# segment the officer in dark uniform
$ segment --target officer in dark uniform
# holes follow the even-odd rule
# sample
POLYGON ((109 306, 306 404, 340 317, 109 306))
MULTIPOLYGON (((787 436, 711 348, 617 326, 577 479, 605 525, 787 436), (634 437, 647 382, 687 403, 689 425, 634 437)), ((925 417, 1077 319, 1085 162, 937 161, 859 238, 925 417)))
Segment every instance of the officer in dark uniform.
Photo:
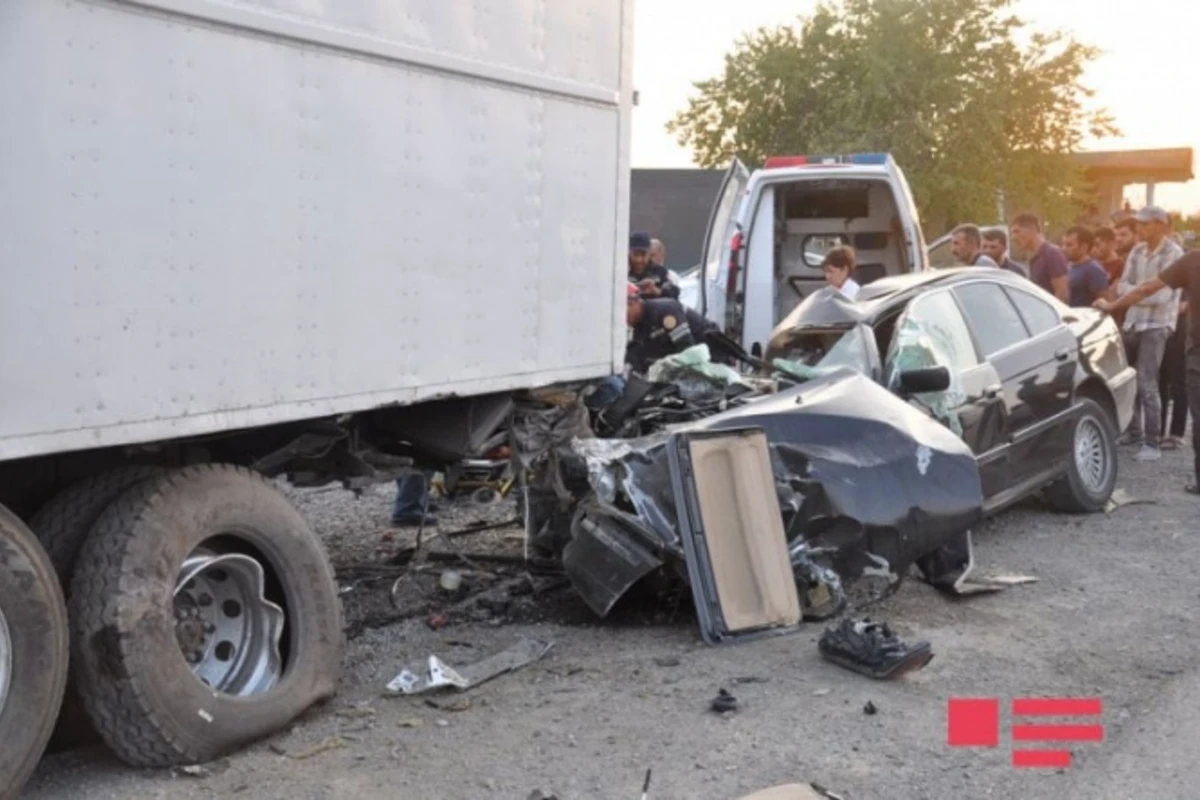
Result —
POLYGON ((675 299, 680 296, 680 287, 672 281, 669 270, 664 266, 652 263, 649 259, 649 252, 651 245, 651 237, 645 233, 632 233, 630 239, 628 261, 629 267, 628 280, 638 286, 641 293, 648 298, 655 298, 659 297, 675 299))
POLYGON ((632 331, 632 336, 626 350, 626 362, 634 372, 644 374, 655 361, 704 342, 707 331, 720 329, 716 325, 674 299, 658 297, 648 299, 643 297, 637 285, 630 283, 627 288, 627 322, 632 331))

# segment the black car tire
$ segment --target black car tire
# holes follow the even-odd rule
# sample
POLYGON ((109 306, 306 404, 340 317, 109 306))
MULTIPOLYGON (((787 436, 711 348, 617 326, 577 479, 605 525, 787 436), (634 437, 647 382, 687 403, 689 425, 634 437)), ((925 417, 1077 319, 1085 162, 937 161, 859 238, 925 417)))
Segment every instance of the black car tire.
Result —
MULTIPOLYGON (((54 496, 30 519, 30 526, 49 556, 64 592, 68 592, 76 560, 89 532, 103 511, 125 491, 143 481, 163 474, 165 469, 152 466, 124 466, 75 482, 54 496)), ((74 688, 74 677, 69 673, 66 693, 59 719, 48 746, 52 753, 96 742, 98 737, 74 688)))
MULTIPOLYGON (((262 476, 238 467, 210 465, 184 469, 144 482, 129 490, 105 510, 87 539, 77 565, 71 591, 72 655, 78 670, 77 686, 99 735, 121 759, 134 766, 161 767, 206 762, 280 729, 311 705, 334 694, 341 661, 343 638, 340 602, 332 571, 320 540, 284 496, 262 476), (200 552, 247 555, 263 568, 262 594, 283 609, 282 673, 273 686, 235 697, 204 685, 186 661, 176 634, 176 591, 184 561, 200 552)), ((257 610, 244 605, 226 613, 229 618, 254 617, 257 610)), ((213 569, 211 580, 225 583, 229 573, 213 569)), ((182 594, 194 583, 188 580, 178 591, 182 594)), ((236 662, 228 653, 216 658, 236 662)))
POLYGON ((68 620, 62 593, 49 558, 31 530, 7 509, 0 507, 0 615, 0 640, 0 670, 5 671, 0 688, 0 798, 15 798, 37 763, 49 738, 62 703, 68 668, 68 620))
POLYGON ((1079 401, 1082 407, 1073 427, 1066 474, 1045 489, 1046 499, 1055 510, 1070 513, 1093 513, 1103 510, 1115 487, 1117 476, 1117 454, 1115 426, 1109 414, 1094 400, 1083 398, 1079 401))

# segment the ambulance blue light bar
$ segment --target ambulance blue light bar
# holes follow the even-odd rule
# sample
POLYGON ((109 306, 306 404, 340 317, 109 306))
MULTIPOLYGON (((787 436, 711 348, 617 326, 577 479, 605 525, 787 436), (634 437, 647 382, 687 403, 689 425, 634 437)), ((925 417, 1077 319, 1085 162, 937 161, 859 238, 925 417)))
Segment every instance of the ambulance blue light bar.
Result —
POLYGON ((884 165, 889 157, 887 153, 859 153, 840 155, 819 155, 777 156, 768 158, 764 163, 765 169, 811 166, 838 165, 884 165))

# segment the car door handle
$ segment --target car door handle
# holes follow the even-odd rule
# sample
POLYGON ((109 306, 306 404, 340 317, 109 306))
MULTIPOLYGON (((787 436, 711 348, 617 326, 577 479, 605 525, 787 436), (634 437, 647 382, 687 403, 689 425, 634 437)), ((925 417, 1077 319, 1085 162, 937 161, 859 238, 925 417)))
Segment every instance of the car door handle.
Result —
POLYGON ((1066 347, 1061 347, 1054 352, 1055 359, 1061 361, 1066 360, 1070 353, 1070 348, 1066 347))
POLYGON ((1002 385, 998 384, 993 384, 985 388, 983 394, 986 399, 994 399, 999 396, 999 395, 1002 390, 1002 385))

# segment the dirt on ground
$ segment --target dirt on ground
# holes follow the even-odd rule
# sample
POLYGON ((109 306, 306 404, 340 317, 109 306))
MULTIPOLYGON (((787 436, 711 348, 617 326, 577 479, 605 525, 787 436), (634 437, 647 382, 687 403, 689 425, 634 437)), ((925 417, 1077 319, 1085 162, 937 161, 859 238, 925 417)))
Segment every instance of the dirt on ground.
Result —
POLYGON ((289 491, 327 543, 340 574, 349 638, 340 694, 274 737, 218 762, 187 770, 133 771, 98 747, 46 757, 25 795, 30 798, 414 798, 528 798, 536 789, 559 798, 638 798, 648 769, 653 770, 648 798, 734 798, 774 784, 809 780, 852 800, 911 798, 1070 797, 1077 776, 1099 769, 1139 732, 1147 714, 1173 682, 1196 670, 1193 625, 1200 588, 1200 501, 1183 493, 1192 453, 1168 451, 1160 463, 1139 464, 1122 450, 1119 498, 1136 501, 1106 514, 1064 517, 1031 500, 980 525, 973 535, 980 574, 1023 573, 1039 580, 994 594, 953 601, 915 580, 864 613, 888 621, 905 640, 929 640, 936 655, 926 668, 893 682, 873 681, 822 661, 815 645, 824 625, 815 623, 792 635, 715 649, 700 642, 689 595, 667 587, 649 587, 598 621, 552 570, 474 559, 479 553, 522 555, 523 544, 511 502, 484 507, 460 502, 442 510, 437 531, 457 531, 477 522, 497 527, 452 537, 424 530, 417 557, 407 564, 416 533, 387 526, 391 487, 377 487, 357 497, 336 489, 289 491), (1003 732, 998 748, 977 750, 947 747, 946 700, 959 696, 1000 697, 1002 730, 1010 724, 1004 702, 1028 695, 1102 697, 1105 742, 1073 745, 1074 763, 1066 770, 1014 770, 1010 742, 1003 732), (504 649, 526 636, 554 644, 543 660, 462 693, 390 698, 383 689, 403 665, 435 653, 452 665, 466 665, 504 649), (738 710, 721 715, 709 703, 722 687, 737 696, 738 710), (460 572, 465 588, 449 594, 437 586, 442 570, 460 572))

